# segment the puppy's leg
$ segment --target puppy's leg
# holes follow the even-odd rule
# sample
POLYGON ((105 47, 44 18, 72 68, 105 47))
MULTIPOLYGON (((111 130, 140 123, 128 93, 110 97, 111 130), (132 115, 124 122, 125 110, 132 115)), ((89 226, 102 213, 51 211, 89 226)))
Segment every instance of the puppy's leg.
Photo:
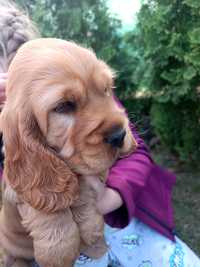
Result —
POLYGON ((29 231, 31 236, 33 239, 34 253, 36 262, 38 263, 40 267, 72 267, 75 261, 79 254, 80 244, 79 230, 76 224, 73 220, 72 215, 70 210, 60 212, 56 212, 51 214, 44 214, 40 212, 35 210, 29 206, 28 209, 21 206, 20 209, 20 214, 22 215, 24 227, 29 231))
POLYGON ((6 255, 4 258, 4 267, 31 267, 32 265, 31 266, 31 261, 27 261, 22 259, 17 258, 19 259, 17 259, 12 256, 10 256, 6 255))
POLYGON ((80 186, 80 196, 78 201, 73 205, 72 210, 73 215, 74 219, 78 225, 80 233, 81 239, 81 251, 87 255, 93 258, 98 258, 104 255, 107 249, 107 247, 104 238, 104 223, 103 216, 99 214, 96 208, 96 197, 93 191, 88 186, 86 182, 82 179, 80 186))
POLYGON ((34 258, 33 251, 33 246, 31 237, 27 233, 25 229, 21 223, 21 218, 17 208, 16 200, 14 192, 7 187, 2 194, 4 195, 3 202, 3 206, 0 213, 0 245, 3 249, 4 259, 4 266, 8 267, 15 266, 23 267, 25 263, 22 264, 22 260, 17 264, 18 259, 24 259, 25 262, 34 258))

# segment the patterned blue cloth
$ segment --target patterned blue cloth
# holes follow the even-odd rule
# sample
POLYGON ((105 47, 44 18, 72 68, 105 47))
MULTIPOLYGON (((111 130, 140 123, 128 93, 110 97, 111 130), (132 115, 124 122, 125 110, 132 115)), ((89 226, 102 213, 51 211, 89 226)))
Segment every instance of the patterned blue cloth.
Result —
MULTIPOLYGON (((77 260, 74 267, 148 267, 200 267, 200 260, 189 247, 178 238, 176 237, 174 242, 161 235, 147 226, 137 219, 133 219, 131 223, 124 229, 115 229, 105 225, 105 235, 109 249, 107 253, 101 258, 97 260, 93 260, 85 255, 81 254, 77 260)), ((33 265, 33 267, 38 267, 37 265, 33 265)))

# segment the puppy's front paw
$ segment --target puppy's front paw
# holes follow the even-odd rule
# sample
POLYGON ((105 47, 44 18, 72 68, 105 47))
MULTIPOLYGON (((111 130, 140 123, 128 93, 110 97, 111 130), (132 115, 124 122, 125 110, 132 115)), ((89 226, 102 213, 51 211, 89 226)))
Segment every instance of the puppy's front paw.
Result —
POLYGON ((91 246, 95 244, 96 242, 104 237, 104 221, 102 216, 98 214, 96 214, 91 218, 87 218, 87 220, 82 221, 79 225, 79 229, 81 238, 84 242, 86 245, 91 246))
POLYGON ((85 254, 86 255, 91 258, 97 259, 101 257, 107 252, 108 246, 107 246, 104 238, 105 237, 101 238, 94 244, 90 246, 86 246, 83 242, 81 245, 81 253, 85 254))

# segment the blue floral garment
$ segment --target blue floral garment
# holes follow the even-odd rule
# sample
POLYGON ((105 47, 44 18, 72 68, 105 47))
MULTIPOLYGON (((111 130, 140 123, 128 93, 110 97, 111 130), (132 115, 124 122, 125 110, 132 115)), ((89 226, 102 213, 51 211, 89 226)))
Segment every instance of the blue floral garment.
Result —
POLYGON ((189 247, 178 238, 176 237, 174 242, 161 235, 147 226, 137 219, 133 219, 131 223, 124 229, 115 229, 106 225, 105 230, 105 235, 109 249, 107 253, 101 258, 97 260, 93 260, 85 255, 81 254, 77 260, 74 267, 200 267, 200 260, 189 247))

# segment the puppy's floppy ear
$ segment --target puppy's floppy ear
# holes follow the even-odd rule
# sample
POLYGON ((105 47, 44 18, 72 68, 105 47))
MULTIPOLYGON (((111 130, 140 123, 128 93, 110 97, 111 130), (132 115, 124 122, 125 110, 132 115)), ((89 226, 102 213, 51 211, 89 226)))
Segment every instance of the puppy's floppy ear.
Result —
POLYGON ((18 107, 17 112, 11 112, 9 108, 3 110, 1 118, 6 155, 5 156, 5 169, 4 171, 6 178, 13 189, 21 196, 23 200, 29 203, 34 208, 48 213, 64 209, 70 206, 77 197, 78 195, 78 181, 76 175, 72 173, 67 164, 58 157, 56 155, 47 145, 37 123, 36 119, 32 113, 21 106, 21 108, 18 107))

